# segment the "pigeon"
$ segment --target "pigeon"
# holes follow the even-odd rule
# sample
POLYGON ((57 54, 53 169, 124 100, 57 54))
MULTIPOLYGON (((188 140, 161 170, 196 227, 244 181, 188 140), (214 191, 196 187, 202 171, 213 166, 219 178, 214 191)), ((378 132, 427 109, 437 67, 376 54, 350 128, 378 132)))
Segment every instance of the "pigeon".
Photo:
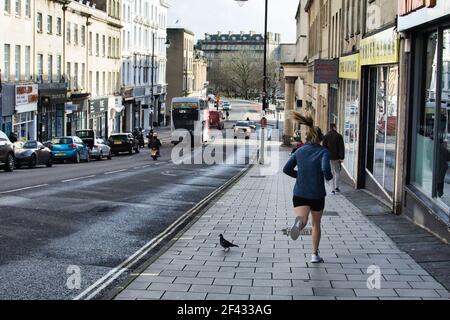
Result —
POLYGON ((239 246, 232 243, 228 241, 224 238, 222 234, 219 235, 220 239, 220 245, 223 247, 225 252, 227 252, 229 251, 231 247, 239 247, 239 246))

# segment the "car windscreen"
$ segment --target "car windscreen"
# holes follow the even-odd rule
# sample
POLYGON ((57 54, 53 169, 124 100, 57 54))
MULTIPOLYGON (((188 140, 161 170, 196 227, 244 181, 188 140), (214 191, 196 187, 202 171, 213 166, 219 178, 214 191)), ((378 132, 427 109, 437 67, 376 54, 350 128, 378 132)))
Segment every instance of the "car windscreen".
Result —
POLYGON ((36 149, 37 147, 37 142, 35 141, 28 141, 30 142, 26 142, 23 146, 23 149, 36 149))
POLYGON ((88 138, 92 138, 94 137, 94 133, 91 131, 77 131, 76 134, 79 138, 83 139, 88 138))
POLYGON ((238 122, 237 121, 236 126, 241 127, 248 127, 250 126, 249 123, 245 122, 238 122))
POLYGON ((71 144, 73 143, 73 139, 71 138, 56 138, 51 141, 52 146, 53 145, 58 145, 67 144, 71 144))

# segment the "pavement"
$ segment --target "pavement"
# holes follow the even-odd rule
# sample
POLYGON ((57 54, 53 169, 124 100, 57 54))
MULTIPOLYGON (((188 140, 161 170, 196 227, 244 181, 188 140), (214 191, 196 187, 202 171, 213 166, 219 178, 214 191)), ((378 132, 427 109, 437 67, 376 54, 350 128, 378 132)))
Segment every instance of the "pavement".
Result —
MULTIPOLYGON (((261 176, 259 166, 253 166, 246 175, 231 187, 213 204, 182 234, 141 272, 133 277, 132 281, 114 297, 119 300, 146 300, 150 299, 175 300, 320 300, 389 299, 450 299, 450 293, 407 252, 398 245, 379 225, 369 218, 367 212, 362 212, 361 200, 356 206, 350 192, 328 197, 323 222, 322 239, 320 252, 326 263, 315 265, 310 263, 311 249, 310 225, 306 228, 304 234, 296 241, 292 241, 286 234, 293 222, 292 203, 292 191, 294 180, 283 174, 281 168, 275 175, 261 176), (218 237, 221 233, 229 240, 239 245, 226 254, 219 245, 218 237)), ((280 167, 288 158, 289 149, 280 149, 280 167)), ((370 210, 370 206, 363 207, 370 210)))

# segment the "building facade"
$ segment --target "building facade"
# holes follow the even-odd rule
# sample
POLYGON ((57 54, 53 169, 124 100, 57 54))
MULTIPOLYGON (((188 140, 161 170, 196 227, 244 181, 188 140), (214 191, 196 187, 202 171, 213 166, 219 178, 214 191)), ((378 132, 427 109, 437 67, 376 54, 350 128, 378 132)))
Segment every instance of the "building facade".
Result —
POLYGON ((166 1, 158 0, 124 0, 123 4, 122 17, 124 27, 122 31, 122 68, 123 72, 121 82, 125 112, 123 127, 123 131, 130 131, 137 127, 147 130, 155 125, 161 125, 164 119, 163 115, 167 89, 166 76, 166 47, 167 39, 166 30, 167 10, 169 6, 166 1))
POLYGON ((170 47, 167 52, 167 58, 170 62, 167 67, 167 80, 169 84, 167 91, 166 122, 168 126, 170 123, 171 108, 170 106, 171 102, 174 97, 191 96, 194 92, 194 33, 184 28, 167 28, 167 37, 170 42, 170 47))
POLYGON ((401 184, 403 188, 400 199, 402 212, 419 224, 447 241, 450 241, 449 227, 450 223, 450 176, 448 164, 450 152, 449 140, 450 124, 450 5, 448 1, 436 0, 438 1, 416 1, 412 4, 408 1, 399 1, 399 15, 397 29, 401 33, 400 52, 400 69, 401 78, 405 79, 400 87, 400 100, 405 109, 403 117, 399 123, 404 123, 404 131, 402 143, 402 153, 399 160, 403 163, 401 174, 403 178, 401 184))
MULTIPOLYGON (((235 53, 244 52, 250 52, 254 59, 263 61, 265 40, 263 35, 252 31, 246 33, 242 31, 238 34, 232 32, 224 33, 219 31, 215 34, 206 33, 204 39, 198 41, 197 45, 199 49, 203 51, 208 61, 208 79, 210 87, 213 91, 217 93, 221 90, 223 77, 222 72, 223 65, 229 56, 235 53)), ((268 33, 268 60, 280 61, 280 34, 268 33)))
POLYGON ((207 59, 203 51, 194 48, 193 72, 194 79, 193 88, 194 93, 200 96, 207 96, 207 88, 209 84, 207 81, 207 59))

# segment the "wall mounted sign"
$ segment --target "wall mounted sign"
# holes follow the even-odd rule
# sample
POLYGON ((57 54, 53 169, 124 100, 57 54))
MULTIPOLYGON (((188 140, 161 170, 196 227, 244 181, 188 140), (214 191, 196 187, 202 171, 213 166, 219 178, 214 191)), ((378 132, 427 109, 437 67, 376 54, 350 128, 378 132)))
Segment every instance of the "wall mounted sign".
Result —
POLYGON ((352 54, 354 55, 345 56, 340 58, 339 65, 339 78, 344 79, 360 80, 360 55, 358 54, 352 54))
POLYGON ((38 85, 36 84, 30 84, 28 85, 17 85, 16 88, 16 106, 19 106, 28 104, 37 103, 39 99, 38 92, 38 85))
POLYGON ((399 41, 398 35, 394 28, 391 28, 386 30, 369 37, 365 38, 361 40, 360 49, 360 62, 361 66, 368 65, 389 64, 398 63, 399 59, 399 41))
POLYGON ((319 84, 337 84, 339 81, 339 59, 329 60, 323 60, 319 59, 314 61, 314 83, 319 84))
POLYGON ((436 6, 436 0, 399 0, 398 5, 399 3, 399 15, 401 16, 405 16, 413 12, 426 7, 431 8, 436 6))

